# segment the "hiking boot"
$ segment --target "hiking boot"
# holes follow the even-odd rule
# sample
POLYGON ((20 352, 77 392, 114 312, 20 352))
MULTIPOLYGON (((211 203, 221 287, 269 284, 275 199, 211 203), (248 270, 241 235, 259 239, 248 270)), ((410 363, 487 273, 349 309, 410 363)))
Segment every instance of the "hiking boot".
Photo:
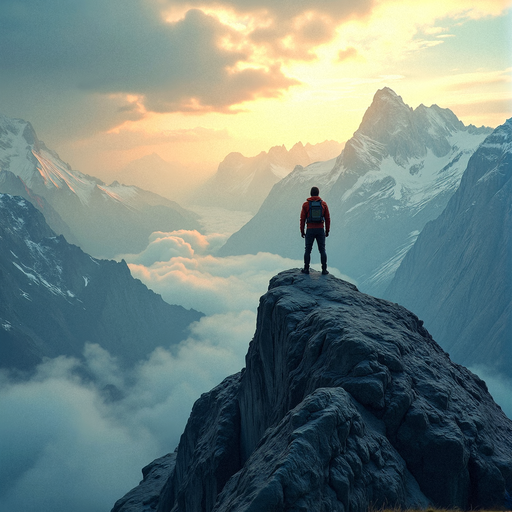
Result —
POLYGON ((321 273, 323 274, 321 275, 328 275, 329 273, 330 272, 326 269, 323 269, 321 273))
POLYGON ((303 268, 302 270, 301 268, 301 273, 308 274, 309 274, 309 268, 303 268))

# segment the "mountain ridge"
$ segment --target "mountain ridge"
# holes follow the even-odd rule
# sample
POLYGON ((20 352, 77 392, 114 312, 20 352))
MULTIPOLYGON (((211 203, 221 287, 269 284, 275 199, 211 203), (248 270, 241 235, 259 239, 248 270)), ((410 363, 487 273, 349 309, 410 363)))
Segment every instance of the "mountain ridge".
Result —
POLYGON ((284 145, 271 147, 268 152, 262 151, 257 155, 252 157, 247 157, 238 152, 229 153, 219 165, 216 173, 203 185, 196 190, 194 197, 198 202, 214 205, 221 205, 226 208, 236 210, 246 210, 256 212, 270 191, 273 185, 290 173, 297 164, 307 165, 319 159, 323 160, 336 156, 341 152, 343 145, 332 140, 313 145, 309 143, 305 145, 301 142, 296 143, 288 151, 284 145))
POLYGON ((143 358, 158 346, 169 346, 186 338, 189 324, 202 318, 202 313, 165 303, 162 298, 132 276, 126 263, 93 258, 52 231, 39 211, 28 200, 0 193, 0 365, 5 368, 16 368, 20 370, 32 370, 45 357, 72 356, 81 358, 85 343, 98 343, 127 366, 143 358))
MULTIPOLYGON (((31 124, 21 119, 13 119, 0 115, 0 173, 11 172, 20 179, 33 195, 43 197, 69 226, 75 238, 86 252, 98 257, 112 257, 123 254, 140 252, 146 247, 149 235, 155 231, 172 231, 176 229, 195 229, 199 227, 196 214, 183 208, 177 203, 134 186, 125 186, 117 182, 107 185, 99 179, 74 170, 66 163, 61 160, 56 152, 49 149, 38 138, 31 124)), ((0 192, 8 193, 10 189, 0 188, 0 192)), ((2 178, 0 186, 7 181, 2 178)))
POLYGON ((219 251, 220 255, 254 254, 261 251, 277 253, 284 257, 299 258, 303 252, 303 244, 298 231, 300 205, 308 197, 311 186, 318 186, 322 197, 329 205, 332 229, 327 244, 329 263, 354 280, 366 291, 375 295, 382 294, 404 256, 426 223, 439 215, 457 188, 470 156, 491 130, 486 128, 465 127, 451 111, 434 106, 411 109, 388 87, 377 92, 359 127, 335 161, 320 162, 304 167, 298 166, 287 176, 275 185, 255 217, 240 230, 232 235, 219 251))

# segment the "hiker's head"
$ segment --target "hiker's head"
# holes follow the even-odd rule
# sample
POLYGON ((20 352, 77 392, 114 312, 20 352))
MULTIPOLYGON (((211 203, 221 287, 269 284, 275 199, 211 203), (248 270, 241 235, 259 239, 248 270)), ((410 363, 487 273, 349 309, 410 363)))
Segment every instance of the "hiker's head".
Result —
POLYGON ((311 196, 319 196, 319 188, 317 187, 312 187, 310 192, 311 196))

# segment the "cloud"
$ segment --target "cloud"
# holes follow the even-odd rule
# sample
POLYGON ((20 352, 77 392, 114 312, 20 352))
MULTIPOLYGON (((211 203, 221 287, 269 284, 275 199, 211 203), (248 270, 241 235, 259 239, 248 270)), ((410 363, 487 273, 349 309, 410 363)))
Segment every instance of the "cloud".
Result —
MULTIPOLYGON (((180 304, 187 308, 194 308, 209 314, 215 314, 231 311, 255 310, 260 297, 266 289, 270 278, 279 272, 289 268, 299 268, 304 262, 269 253, 262 253, 219 258, 213 255, 227 237, 216 234, 204 236, 196 231, 182 231, 167 233, 154 233, 147 248, 139 255, 124 255, 133 276, 139 279, 156 292, 171 304, 180 304)), ((334 275, 342 277, 338 270, 331 269, 334 275)), ((313 254, 313 264, 318 255, 313 254)))
POLYGON ((128 374, 119 367, 116 360, 98 345, 88 344, 85 348, 83 362, 63 357, 46 361, 40 366, 32 379, 26 382, 11 381, 5 373, 1 374, 0 401, 2 420, 0 427, 0 510, 29 512, 103 512, 110 509, 117 500, 141 480, 140 469, 157 457, 174 450, 177 445, 194 401, 228 375, 238 372, 244 364, 244 357, 255 327, 255 315, 252 311, 209 316, 193 326, 190 337, 172 353, 160 348, 128 374), (83 378, 84 374, 92 376, 93 380, 83 378))
POLYGON ((340 62, 357 58, 359 54, 357 49, 353 47, 349 47, 347 48, 339 51, 337 60, 340 62))
POLYGON ((225 48, 221 44, 222 39, 229 38, 233 30, 216 18, 196 9, 188 10, 183 18, 173 23, 165 22, 155 3, 138 0, 93 0, 71 3, 64 0, 51 0, 47 2, 6 0, 0 4, 0 82, 4 105, 16 104, 23 110, 24 100, 28 102, 32 112, 52 114, 51 110, 80 112, 75 132, 95 119, 105 128, 115 126, 127 119, 139 119, 147 112, 230 112, 232 106, 261 97, 277 97, 299 81, 284 75, 278 63, 270 65, 254 64, 249 68, 238 67, 238 63, 247 61, 249 55, 242 49, 225 48), (101 108, 107 102, 111 108, 101 108), (42 101, 46 106, 37 105, 42 101))

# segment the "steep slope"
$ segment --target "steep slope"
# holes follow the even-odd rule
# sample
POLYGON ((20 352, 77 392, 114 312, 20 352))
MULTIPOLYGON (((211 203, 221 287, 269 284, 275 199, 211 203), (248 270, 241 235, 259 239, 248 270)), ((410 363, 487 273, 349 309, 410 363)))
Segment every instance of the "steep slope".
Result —
MULTIPOLYGON (((194 229, 198 227, 195 214, 184 209, 174 202, 136 187, 121 185, 115 182, 108 186, 100 180, 73 170, 39 140, 30 124, 25 121, 0 116, 0 171, 9 171, 19 177, 32 194, 43 197, 64 220, 84 250, 95 256, 112 257, 118 254, 141 251, 147 246, 148 236, 154 231, 171 231, 175 229, 194 229)), ((0 192, 9 192, 1 188, 0 192)))
POLYGON ((198 312, 167 304, 138 280, 132 278, 126 263, 95 259, 53 232, 46 223, 42 214, 25 199, 0 193, 0 366, 26 370, 31 368, 44 358, 62 355, 81 357, 85 342, 97 343, 125 363, 133 363, 142 358, 158 346, 168 346, 185 338, 189 324, 203 316, 198 312))
POLYGON ((69 243, 78 245, 78 241, 67 224, 52 206, 48 202, 45 198, 34 193, 28 188, 20 178, 9 171, 2 170, 0 173, 0 189, 1 193, 22 197, 27 200, 43 214, 47 223, 56 234, 63 235, 69 243))
POLYGON ((155 510, 161 512, 324 511, 365 512, 370 508, 424 508, 430 503, 442 507, 463 509, 502 506, 506 490, 512 489, 512 423, 490 397, 484 382, 465 368, 452 363, 415 316, 401 306, 362 294, 352 284, 315 272, 307 276, 296 270, 288 270, 271 279, 268 292, 260 299, 256 332, 248 351, 245 370, 228 378, 196 402, 175 454, 164 457, 146 469, 143 483, 116 503, 112 512, 155 510))
POLYGON ((318 160, 334 158, 340 154, 343 145, 334 141, 325 141, 316 145, 297 143, 288 151, 284 145, 272 147, 268 152, 262 152, 254 157, 246 157, 239 153, 231 153, 220 163, 216 174, 200 187, 194 195, 196 202, 212 206, 221 206, 228 209, 257 212, 273 186, 292 171, 296 165, 307 165, 318 160))
POLYGON ((304 168, 298 167, 274 187, 257 214, 249 223, 231 237, 220 251, 221 255, 252 253, 264 251, 277 253, 287 257, 300 258, 303 252, 303 243, 298 231, 300 207, 313 185, 319 186, 322 198, 329 204, 332 220, 332 230, 327 245, 329 262, 357 281, 363 290, 376 295, 381 294, 392 278, 401 261, 425 224, 439 215, 457 188, 470 156, 491 130, 464 126, 451 111, 434 105, 428 108, 422 105, 414 110, 409 107, 388 87, 377 92, 359 127, 337 160, 312 164, 304 168))
POLYGON ((454 360, 466 365, 485 365, 509 377, 512 365, 512 118, 496 129, 472 156, 457 191, 442 214, 435 220, 426 225, 415 244, 404 259, 385 295, 415 311, 424 319, 429 329, 454 360))

